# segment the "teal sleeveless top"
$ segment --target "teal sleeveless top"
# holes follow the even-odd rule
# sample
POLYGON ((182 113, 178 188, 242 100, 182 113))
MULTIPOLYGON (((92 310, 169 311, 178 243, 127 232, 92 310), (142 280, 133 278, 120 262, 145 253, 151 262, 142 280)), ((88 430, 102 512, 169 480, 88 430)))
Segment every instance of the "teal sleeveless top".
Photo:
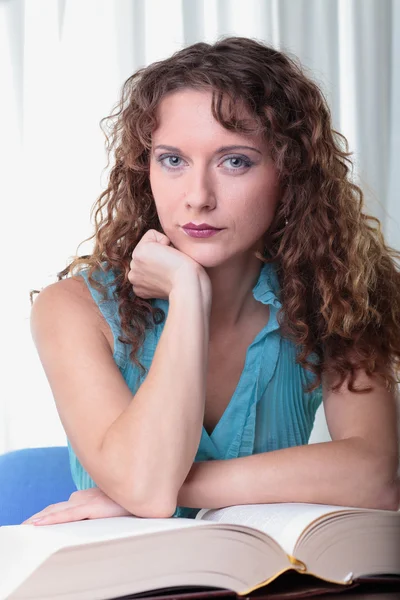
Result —
MULTIPOLYGON (((247 349, 244 367, 236 388, 221 418, 210 435, 203 429, 195 461, 231 459, 279 449, 307 444, 313 427, 316 412, 322 400, 322 385, 310 393, 303 392, 303 386, 316 377, 295 362, 296 348, 294 343, 281 336, 276 312, 282 307, 279 297, 279 284, 274 263, 262 265, 258 280, 252 291, 256 300, 270 307, 270 316, 267 324, 256 336, 247 349)), ((149 369, 166 320, 146 333, 145 341, 138 354, 139 361, 147 369, 144 374, 128 359, 132 346, 119 342, 118 337, 122 333, 118 310, 118 304, 112 284, 108 289, 106 301, 102 301, 102 295, 89 284, 86 269, 79 272, 86 282, 93 298, 111 329, 114 340, 114 359, 133 396, 144 380, 149 369)), ((67 439, 72 477, 78 490, 96 487, 95 483, 81 465, 69 441, 67 439)), ((196 509, 178 507, 173 516, 194 518, 200 508, 196 509)), ((96 271, 93 278, 109 285, 115 276, 111 271, 107 273, 96 271)), ((152 304, 163 309, 167 319, 169 302, 161 299, 151 299, 152 304)))

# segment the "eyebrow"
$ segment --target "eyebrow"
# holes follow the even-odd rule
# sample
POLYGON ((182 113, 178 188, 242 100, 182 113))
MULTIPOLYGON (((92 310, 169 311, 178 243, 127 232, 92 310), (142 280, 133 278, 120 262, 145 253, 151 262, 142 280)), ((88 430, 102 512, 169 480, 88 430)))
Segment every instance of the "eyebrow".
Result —
MULTIPOLYGON (((257 148, 244 145, 230 145, 232 146, 228 146, 220 147, 220 148, 216 150, 216 154, 220 154, 228 151, 242 149, 247 149, 252 150, 260 154, 263 154, 257 148)), ((154 150, 159 149, 165 149, 170 151, 180 153, 184 153, 177 147, 165 145, 159 145, 154 148, 154 150)))

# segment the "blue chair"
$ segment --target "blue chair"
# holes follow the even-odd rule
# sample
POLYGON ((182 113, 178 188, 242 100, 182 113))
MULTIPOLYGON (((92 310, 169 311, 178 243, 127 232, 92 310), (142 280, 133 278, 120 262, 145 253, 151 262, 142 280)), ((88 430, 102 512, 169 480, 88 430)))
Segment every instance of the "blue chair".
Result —
POLYGON ((12 451, 0 456, 0 526, 19 524, 48 505, 68 500, 70 495, 77 489, 74 483, 70 472, 68 447, 57 447, 29 448, 12 451))

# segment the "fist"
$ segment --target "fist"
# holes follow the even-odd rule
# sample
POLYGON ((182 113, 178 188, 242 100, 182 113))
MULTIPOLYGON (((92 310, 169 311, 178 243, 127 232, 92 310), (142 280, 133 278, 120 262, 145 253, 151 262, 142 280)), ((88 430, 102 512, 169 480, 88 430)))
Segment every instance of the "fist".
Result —
POLYGON ((144 299, 156 298, 167 299, 178 281, 188 270, 196 273, 205 272, 202 266, 187 255, 173 247, 169 237, 153 229, 145 233, 133 251, 128 278, 132 286, 135 295, 144 299))

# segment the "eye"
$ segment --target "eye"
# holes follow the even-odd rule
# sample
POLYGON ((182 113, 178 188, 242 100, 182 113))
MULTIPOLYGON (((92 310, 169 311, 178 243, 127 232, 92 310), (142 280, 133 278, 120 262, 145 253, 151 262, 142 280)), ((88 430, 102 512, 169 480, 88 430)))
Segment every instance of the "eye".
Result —
POLYGON ((161 155, 157 160, 160 164, 170 170, 176 170, 177 162, 166 164, 163 162, 166 160, 174 159, 178 161, 182 159, 181 158, 175 155, 161 155))
MULTIPOLYGON (((170 171, 175 170, 175 171, 180 170, 179 163, 182 159, 176 155, 162 155, 156 159, 163 167, 170 171), (163 161, 174 161, 172 162, 166 163, 163 161)), ((241 171, 245 169, 249 168, 254 164, 248 157, 235 155, 224 159, 223 164, 229 161, 235 161, 236 165, 233 169, 228 167, 228 171, 241 171), (241 164, 237 165, 238 160, 241 164)))
MULTIPOLYGON (((240 161, 242 164, 242 169, 245 168, 249 168, 253 164, 251 160, 246 157, 242 156, 231 156, 223 161, 223 162, 232 161, 240 161)), ((239 168, 235 168, 233 169, 229 169, 232 170, 239 170, 239 168)))

